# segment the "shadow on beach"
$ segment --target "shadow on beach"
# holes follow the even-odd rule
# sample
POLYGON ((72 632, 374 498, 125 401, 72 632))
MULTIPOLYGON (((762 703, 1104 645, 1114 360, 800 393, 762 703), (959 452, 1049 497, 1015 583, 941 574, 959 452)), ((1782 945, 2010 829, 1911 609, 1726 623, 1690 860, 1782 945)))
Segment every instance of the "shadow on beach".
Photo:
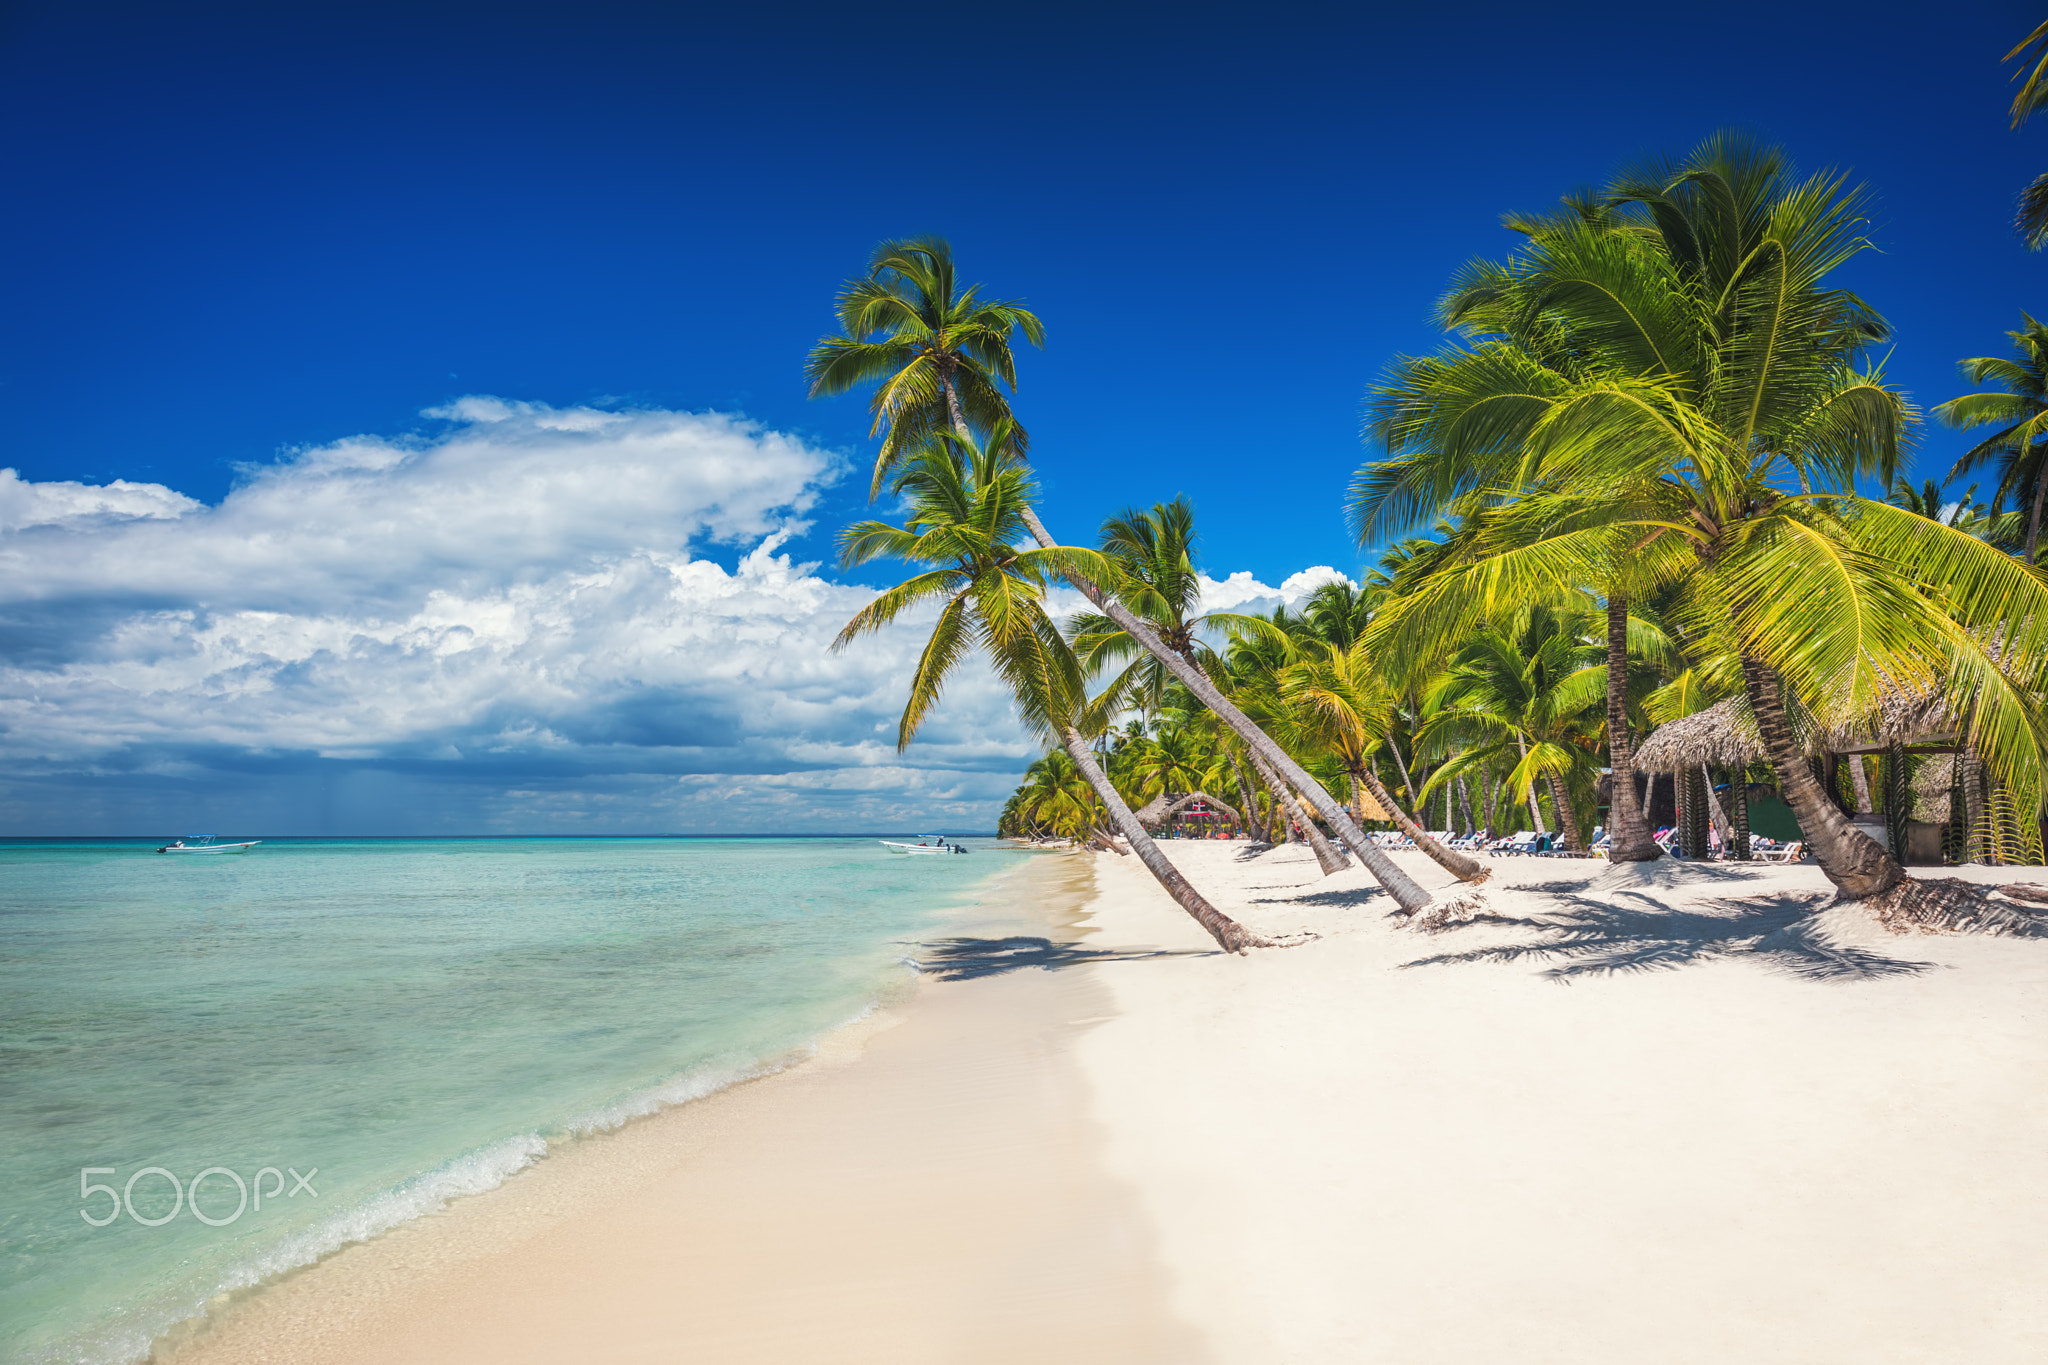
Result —
POLYGON ((1530 918, 1482 916, 1468 927, 1525 928, 1540 936, 1530 941, 1431 956, 1402 964, 1404 969, 1474 963, 1550 962, 1543 977, 1564 982, 1578 977, 1673 970, 1714 960, 1749 960, 1766 969, 1816 982, 1872 980, 1919 974, 1935 964, 1895 958, 1873 950, 1831 942, 1813 919, 1826 895, 1788 895, 1765 900, 1710 901, 1690 910, 1670 910, 1641 893, 1622 893, 1652 907, 1641 909, 1578 897, 1558 897, 1563 904, 1556 913, 1530 918))
POLYGON ((917 971, 948 981, 973 979, 1033 968, 1049 970, 1092 963, 1217 955, 1215 950, 1095 949, 1034 936, 1012 936, 996 938, 955 937, 916 943, 917 953, 905 960, 917 971))
POLYGON ((1385 898, 1386 894, 1381 888, 1374 886, 1309 892, 1294 896, 1270 897, 1251 897, 1253 904, 1283 904, 1293 906, 1321 908, 1340 908, 1365 905, 1372 901, 1385 898))

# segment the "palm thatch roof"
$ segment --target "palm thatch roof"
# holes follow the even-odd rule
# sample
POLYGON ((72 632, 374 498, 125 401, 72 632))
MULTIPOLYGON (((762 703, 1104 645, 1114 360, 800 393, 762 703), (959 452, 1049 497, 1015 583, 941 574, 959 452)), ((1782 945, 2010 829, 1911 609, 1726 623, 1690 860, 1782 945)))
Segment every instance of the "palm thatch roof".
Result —
POLYGON ((1166 823, 1194 801, 1204 801, 1213 809, 1228 815, 1232 820, 1242 825, 1246 822, 1234 807, 1203 791, 1198 790, 1182 794, 1161 793, 1134 814, 1141 824, 1158 825, 1166 823))
POLYGON ((1633 759, 1637 769, 1654 772, 1690 770, 1704 764, 1716 766, 1742 766, 1763 757, 1764 750, 1745 697, 1736 696, 1659 726, 1637 749, 1633 759))
MULTIPOLYGON (((1733 768, 1765 757, 1747 697, 1740 693, 1693 714, 1662 724, 1645 739, 1635 754, 1635 766, 1648 772, 1674 772, 1703 765, 1733 768)), ((1856 726, 1820 731, 1804 714, 1788 709, 1788 718, 1802 750, 1809 755, 1880 751, 1892 744, 1950 743, 1946 702, 1939 690, 1886 692, 1874 712, 1856 726)))

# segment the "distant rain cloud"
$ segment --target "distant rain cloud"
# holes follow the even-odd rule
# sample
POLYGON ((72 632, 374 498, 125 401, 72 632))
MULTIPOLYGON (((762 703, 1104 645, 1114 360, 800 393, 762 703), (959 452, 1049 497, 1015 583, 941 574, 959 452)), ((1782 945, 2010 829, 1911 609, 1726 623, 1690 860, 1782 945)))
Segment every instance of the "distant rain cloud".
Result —
MULTIPOLYGON (((895 753, 894 725, 921 636, 912 624, 833 655, 829 641, 872 591, 833 581, 783 550, 845 462, 792 436, 722 414, 554 407, 473 396, 427 412, 439 435, 349 438, 252 469, 217 507, 156 484, 28 483, 0 469, 0 827, 18 833, 143 829, 212 822, 284 832, 613 831, 890 828, 909 821, 985 827, 1035 749, 984 669, 962 675, 909 754, 895 753), (713 545, 742 551, 730 571, 706 554, 713 545)), ((1211 609, 1291 600, 1339 574, 1319 567, 1270 588, 1241 573, 1207 584, 1211 609)))

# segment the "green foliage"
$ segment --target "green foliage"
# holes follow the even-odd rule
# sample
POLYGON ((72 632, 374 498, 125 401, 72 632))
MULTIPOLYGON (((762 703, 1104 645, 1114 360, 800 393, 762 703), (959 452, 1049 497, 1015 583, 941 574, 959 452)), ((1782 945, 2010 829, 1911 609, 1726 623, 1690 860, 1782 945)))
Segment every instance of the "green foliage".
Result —
POLYGON ((806 374, 812 397, 841 394, 872 383, 873 434, 883 435, 871 486, 871 497, 899 465, 943 433, 988 436, 1002 425, 1009 448, 1020 458, 1028 448, 1028 436, 1015 421, 1003 388, 1017 389, 1012 340, 1019 332, 1034 346, 1043 346, 1043 327, 1036 316, 1016 303, 981 300, 978 286, 959 287, 950 245, 940 237, 884 242, 872 254, 867 275, 847 282, 836 303, 842 335, 820 339, 807 361, 806 374))

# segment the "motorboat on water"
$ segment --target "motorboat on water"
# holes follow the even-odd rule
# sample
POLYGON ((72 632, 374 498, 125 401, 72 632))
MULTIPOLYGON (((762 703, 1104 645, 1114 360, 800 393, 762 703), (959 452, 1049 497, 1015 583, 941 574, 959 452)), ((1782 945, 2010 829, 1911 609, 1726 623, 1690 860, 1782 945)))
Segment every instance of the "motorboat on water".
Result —
POLYGON ((187 836, 160 847, 156 851, 161 854, 243 854, 263 841, 257 840, 229 843, 216 843, 217 835, 187 836))
POLYGON ((878 841, 892 853, 933 856, 941 855, 965 854, 970 851, 954 843, 950 843, 942 836, 920 836, 919 842, 913 844, 905 842, 882 840, 878 841))

